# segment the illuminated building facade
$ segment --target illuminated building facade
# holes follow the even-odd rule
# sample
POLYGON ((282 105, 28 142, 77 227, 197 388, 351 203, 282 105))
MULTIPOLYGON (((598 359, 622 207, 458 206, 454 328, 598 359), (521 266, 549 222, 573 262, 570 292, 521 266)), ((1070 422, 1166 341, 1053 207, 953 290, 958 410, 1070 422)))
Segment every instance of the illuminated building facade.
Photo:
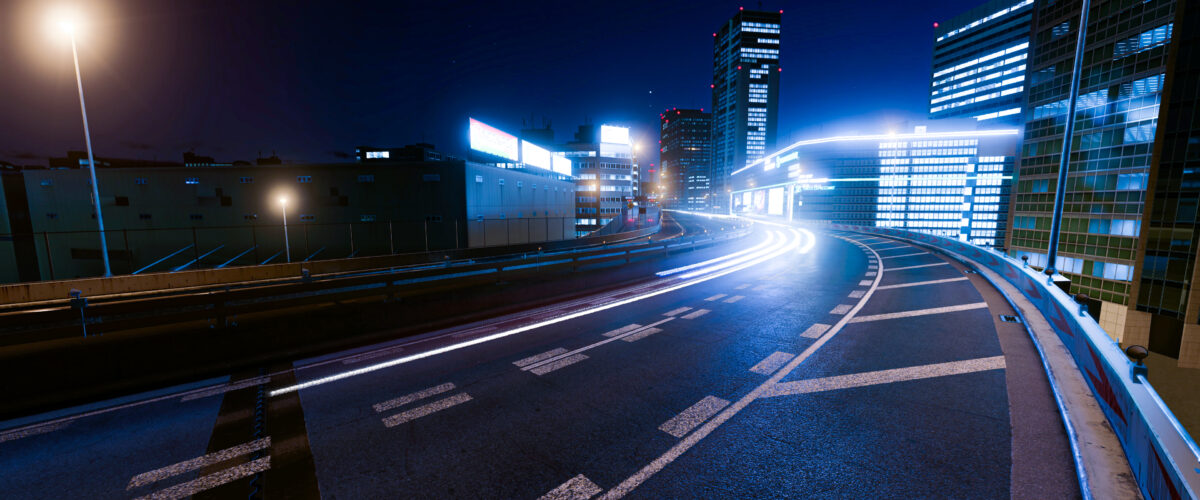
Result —
POLYGON ((606 125, 583 124, 579 127, 574 140, 560 147, 559 155, 572 161, 576 183, 576 209, 575 231, 577 237, 581 237, 599 229, 621 214, 638 193, 639 179, 628 128, 606 125))
POLYGON ((994 120, 1008 124, 1020 124, 1034 0, 992 0, 936 26, 935 33, 929 111, 930 118, 971 117, 981 121, 994 120))
POLYGON ((660 114, 660 178, 667 191, 663 201, 671 208, 693 211, 707 211, 709 207, 712 156, 711 145, 711 113, 693 109, 674 109, 660 114))
POLYGON ((730 208, 725 205, 729 189, 728 182, 732 172, 763 157, 775 147, 780 69, 779 65, 782 11, 770 12, 741 10, 714 32, 712 99, 712 161, 711 187, 714 211, 726 211, 730 208))
MULTIPOLYGON (((1178 38, 1200 29, 1192 16, 1190 26, 1177 19, 1176 1, 1156 0, 1141 2, 1094 2, 1090 10, 1067 180, 1056 268, 1071 280, 1071 293, 1081 293, 1094 300, 1091 309, 1110 336, 1123 343, 1139 344, 1169 356, 1179 355, 1185 323, 1191 331, 1193 349, 1200 349, 1200 333, 1195 329, 1197 305, 1189 306, 1189 283, 1193 283, 1198 238, 1193 231, 1197 209, 1194 174, 1197 146, 1186 141, 1195 123, 1196 73, 1183 70, 1195 61, 1173 55, 1174 50, 1196 57, 1194 49, 1178 46, 1178 38), (1169 133, 1160 127, 1166 116, 1174 116, 1169 133)), ((1025 132, 1015 190, 1010 253, 1028 257, 1031 265, 1047 266, 1047 251, 1080 14, 1081 0, 1039 4, 1034 13, 1025 132)))
POLYGON ((968 241, 981 246, 998 246, 1004 243, 1009 192, 1019 132, 1015 129, 930 132, 921 125, 913 133, 834 137, 800 141, 732 173, 730 202, 734 212, 783 217, 793 220, 900 228, 968 241))

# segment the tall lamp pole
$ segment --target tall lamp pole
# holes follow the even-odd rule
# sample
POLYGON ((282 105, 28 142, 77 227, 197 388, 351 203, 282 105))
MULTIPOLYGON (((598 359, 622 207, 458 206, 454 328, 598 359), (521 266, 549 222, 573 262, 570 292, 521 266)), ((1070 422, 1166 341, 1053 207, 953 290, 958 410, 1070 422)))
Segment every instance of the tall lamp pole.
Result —
POLYGON ((65 22, 61 25, 70 37, 79 96, 88 158, 88 162, 92 191, 92 200, 98 224, 100 241, 100 247, 105 277, 112 275, 106 241, 105 229, 100 202, 92 147, 80 72, 74 25, 69 22, 65 22))
POLYGON ((1083 0, 1079 22, 1077 43, 1073 70, 1068 97, 1068 103, 1063 142, 1054 201, 1054 208, 1049 238, 1048 259, 1044 272, 1048 275, 1052 276, 1057 273, 1056 262, 1067 178, 1073 135, 1076 104, 1080 83, 1080 78, 1090 4, 1090 0, 1083 0))
POLYGON ((287 199, 282 196, 279 200, 281 206, 283 218, 283 230, 285 241, 285 251, 287 262, 290 263, 290 247, 288 239, 287 225, 286 216, 286 211, 287 199))

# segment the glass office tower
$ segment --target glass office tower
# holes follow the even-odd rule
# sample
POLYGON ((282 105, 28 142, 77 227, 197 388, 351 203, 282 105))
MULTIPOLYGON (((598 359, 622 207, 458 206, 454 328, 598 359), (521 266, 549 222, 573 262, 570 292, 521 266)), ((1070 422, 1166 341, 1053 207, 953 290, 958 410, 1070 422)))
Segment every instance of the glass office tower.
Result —
MULTIPOLYGON (((1155 160, 1156 144, 1164 89, 1173 85, 1174 72, 1167 61, 1180 27, 1175 26, 1176 2, 1169 0, 1091 3, 1076 113, 1056 268, 1071 280, 1071 292, 1085 294, 1098 302, 1100 324, 1114 339, 1127 344, 1140 344, 1171 355, 1178 353, 1180 326, 1151 318, 1151 311, 1183 317, 1183 283, 1190 279, 1182 262, 1193 260, 1195 244, 1189 230, 1180 234, 1181 245, 1174 246, 1176 222, 1195 212, 1195 201, 1164 202, 1155 221, 1154 250, 1147 251, 1147 195, 1161 158, 1155 160), (1145 304, 1139 305, 1135 283, 1144 282, 1145 304), (1145 268, 1138 259, 1145 253, 1145 268), (1162 335, 1174 337, 1156 341, 1162 335)), ((1027 81, 1028 91, 1024 137, 1015 190, 1010 252, 1030 257, 1030 265, 1045 266, 1074 56, 1081 0, 1038 3, 1033 16, 1033 34, 1027 81)), ((1186 188, 1180 153, 1172 148, 1171 179, 1158 182, 1163 189, 1160 199, 1185 199, 1172 194, 1186 188)))
POLYGON ((972 117, 980 121, 992 120, 1014 124, 1020 123, 1033 6, 1034 0, 993 0, 938 25, 935 32, 929 111, 929 118, 972 117))
POLYGON ((711 167, 711 113, 693 109, 674 109, 660 114, 660 181, 667 189, 662 201, 669 207, 688 211, 707 211, 709 207, 709 198, 711 167))
POLYGON ((759 159, 775 147, 780 69, 779 64, 782 11, 772 12, 741 10, 714 33, 712 100, 712 142, 713 150, 711 209, 722 212, 728 210, 728 180, 731 172, 759 159))

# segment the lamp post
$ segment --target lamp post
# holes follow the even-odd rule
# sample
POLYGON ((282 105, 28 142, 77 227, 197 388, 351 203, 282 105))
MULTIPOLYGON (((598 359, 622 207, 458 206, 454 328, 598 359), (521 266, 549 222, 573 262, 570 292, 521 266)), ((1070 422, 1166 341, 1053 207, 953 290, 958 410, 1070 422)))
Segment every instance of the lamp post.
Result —
POLYGON ((112 275, 107 247, 105 230, 98 190, 95 166, 82 84, 77 50, 76 46, 75 27, 74 23, 69 20, 60 21, 60 27, 70 36, 74 65, 81 108, 82 119, 85 135, 85 142, 87 150, 89 171, 92 190, 92 200, 98 224, 100 243, 100 247, 105 277, 112 275))
POLYGON ((283 218, 283 230, 285 241, 285 247, 286 261, 290 264, 290 247, 288 238, 286 214, 287 198, 282 196, 279 200, 283 218))
POLYGON ((1068 173, 1070 154, 1073 138, 1076 103, 1079 91, 1087 28, 1090 0, 1083 0, 1079 22, 1073 71, 1069 89, 1062 150, 1060 158, 1048 246, 1047 261, 1044 273, 1053 277, 1058 272, 1056 265, 1059 239, 1068 173))

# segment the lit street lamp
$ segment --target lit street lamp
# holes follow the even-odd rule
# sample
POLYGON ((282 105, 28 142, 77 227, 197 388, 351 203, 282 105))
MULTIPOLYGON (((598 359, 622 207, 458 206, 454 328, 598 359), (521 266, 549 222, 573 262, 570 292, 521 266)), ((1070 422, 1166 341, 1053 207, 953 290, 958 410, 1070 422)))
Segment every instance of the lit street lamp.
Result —
POLYGON ((106 241, 105 230, 99 197, 95 166, 95 161, 93 155, 79 65, 75 33, 75 23, 70 19, 61 19, 58 26, 70 36, 78 90, 88 158, 88 162, 92 191, 92 201, 96 214, 99 230, 101 254, 104 268, 104 276, 112 276, 106 241))
POLYGON ((285 241, 285 251, 287 262, 290 263, 290 247, 288 239, 287 225, 286 216, 286 209, 287 201, 286 197, 280 197, 279 200, 281 207, 283 218, 283 230, 285 241))

